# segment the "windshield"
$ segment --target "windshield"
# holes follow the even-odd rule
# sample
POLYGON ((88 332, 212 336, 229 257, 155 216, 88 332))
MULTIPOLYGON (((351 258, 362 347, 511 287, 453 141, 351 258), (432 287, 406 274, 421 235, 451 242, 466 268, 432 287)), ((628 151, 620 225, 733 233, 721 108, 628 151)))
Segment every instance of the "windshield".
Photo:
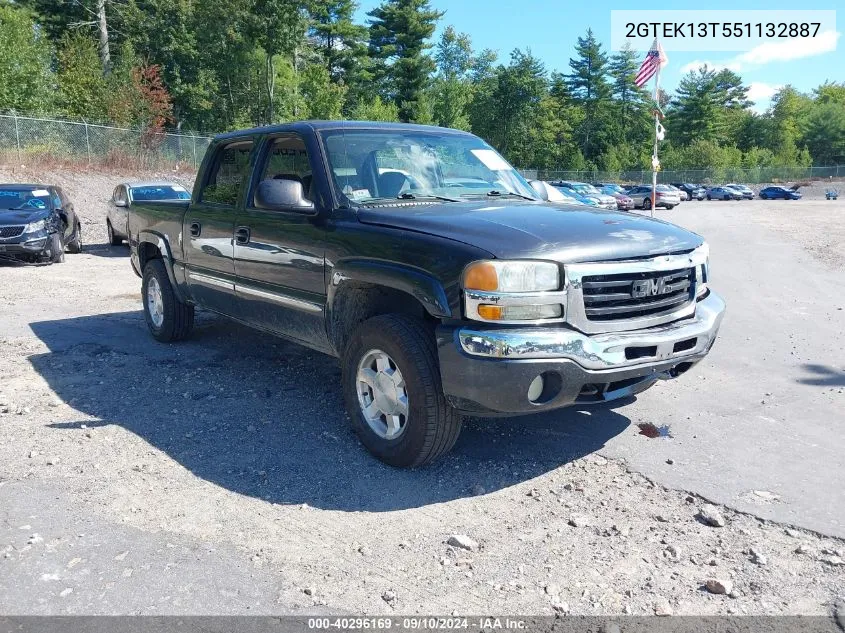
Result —
POLYGON ((147 186, 131 187, 131 197, 135 201, 179 200, 186 200, 190 199, 190 195, 185 188, 179 185, 156 185, 152 186, 147 186))
POLYGON ((31 189, 9 188, 0 188, 0 209, 10 210, 13 209, 47 209, 50 204, 50 195, 48 190, 35 188, 31 189))
POLYGON ((596 195, 601 193, 595 187, 587 183, 572 183, 572 188, 582 195, 596 195))
POLYGON ((477 137, 467 134, 455 134, 446 132, 392 129, 378 130, 356 129, 340 129, 322 132, 334 188, 339 198, 360 204, 387 199, 443 198, 455 201, 477 197, 514 195, 536 200, 537 195, 520 174, 493 149, 477 137))

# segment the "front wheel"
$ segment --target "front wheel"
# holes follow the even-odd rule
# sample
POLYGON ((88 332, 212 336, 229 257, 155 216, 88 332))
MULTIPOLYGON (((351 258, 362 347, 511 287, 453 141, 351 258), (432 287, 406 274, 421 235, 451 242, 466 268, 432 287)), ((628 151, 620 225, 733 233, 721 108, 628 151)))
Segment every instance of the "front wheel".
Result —
POLYGON ((75 223, 75 229, 72 237, 70 241, 68 242, 67 247, 69 253, 76 254, 81 253, 82 249, 82 243, 81 228, 77 219, 75 223))
POLYGON ((65 261, 65 257, 61 234, 57 233, 52 233, 47 239, 46 249, 43 252, 43 259, 50 263, 61 263, 65 261))
POLYGON ((110 246, 118 246, 122 244, 122 237, 116 236, 112 225, 110 221, 107 221, 107 235, 110 246))
POLYGON ((157 258, 148 261, 143 270, 142 285, 142 296, 145 320, 154 338, 162 342, 170 342, 184 339, 190 334, 194 321, 194 307, 179 300, 175 294, 163 261, 157 258))
POLYGON ((760 194, 760 199, 765 200, 767 200, 768 196, 764 194, 760 194))
POLYGON ((712 200, 711 196, 708 194, 706 197, 707 200, 710 201, 712 200))
POLYGON ((434 338, 426 323, 418 319, 400 314, 376 316, 361 325, 346 346, 342 358, 342 377, 344 396, 353 429, 367 449, 380 460, 397 467, 417 467, 433 461, 450 450, 457 439, 461 428, 461 417, 446 401, 442 388, 434 338))
POLYGON ((646 197, 643 201, 643 210, 647 210, 651 209, 651 199, 650 197, 646 197))

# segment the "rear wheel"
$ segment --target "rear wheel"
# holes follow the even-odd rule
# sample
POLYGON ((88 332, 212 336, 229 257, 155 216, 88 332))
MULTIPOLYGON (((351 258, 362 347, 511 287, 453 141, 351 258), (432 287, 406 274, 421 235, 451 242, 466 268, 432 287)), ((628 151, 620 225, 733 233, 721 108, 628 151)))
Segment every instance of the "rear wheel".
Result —
POLYGON ((184 339, 190 334, 194 321, 194 307, 179 300, 175 294, 163 261, 157 258, 148 261, 144 268, 142 280, 142 296, 145 320, 154 338, 162 342, 170 342, 184 339))
POLYGON ((443 393, 433 333, 422 320, 400 314, 376 316, 361 325, 346 346, 342 360, 342 379, 345 402, 354 430, 367 449, 380 460, 397 467, 414 467, 429 463, 449 451, 456 441, 461 429, 461 417, 447 402, 443 393))

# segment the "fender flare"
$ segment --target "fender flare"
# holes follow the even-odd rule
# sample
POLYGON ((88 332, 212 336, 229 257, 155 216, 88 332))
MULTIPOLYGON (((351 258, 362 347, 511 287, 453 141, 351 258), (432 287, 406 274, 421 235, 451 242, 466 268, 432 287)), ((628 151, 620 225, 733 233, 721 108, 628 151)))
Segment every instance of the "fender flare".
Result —
MULTIPOLYGON (((173 257, 169 242, 166 237, 156 232, 149 230, 141 230, 138 236, 138 246, 142 243, 148 243, 156 246, 161 254, 166 271, 174 293, 179 301, 185 302, 185 299, 176 280, 173 267, 173 257)), ((138 268, 143 276, 143 267, 138 256, 138 268)), ((135 266, 133 261, 133 267, 135 266)))
POLYGON ((440 319, 450 318, 452 313, 445 289, 439 280, 424 270, 410 266, 371 259, 348 259, 337 263, 332 269, 327 292, 327 306, 331 309, 334 303, 335 296, 344 283, 350 281, 386 287, 406 293, 416 299, 431 316, 440 319))

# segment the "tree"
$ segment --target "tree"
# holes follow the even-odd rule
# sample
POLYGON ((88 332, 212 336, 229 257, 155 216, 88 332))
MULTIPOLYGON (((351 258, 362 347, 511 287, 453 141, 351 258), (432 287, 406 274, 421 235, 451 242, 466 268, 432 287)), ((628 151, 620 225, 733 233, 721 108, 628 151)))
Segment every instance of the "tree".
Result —
POLYGON ((611 88, 606 78, 608 59, 592 30, 589 28, 584 38, 579 37, 576 46, 576 57, 570 59, 569 64, 572 71, 567 77, 569 90, 574 102, 584 109, 584 118, 576 133, 582 153, 588 160, 596 158, 612 142, 609 137, 610 128, 613 124, 610 110, 611 88))
POLYGON ((28 12, 13 5, 0 4, 0 77, 0 111, 14 110, 25 113, 49 112, 53 101, 52 78, 50 70, 51 49, 48 43, 36 28, 28 12))
POLYGON ((377 94, 369 100, 359 102, 351 112, 351 116, 352 120, 370 121, 381 121, 394 122, 399 120, 399 114, 398 107, 392 102, 384 103, 377 94))
MULTIPOLYGON (((651 113, 652 100, 645 90, 636 86, 635 79, 640 65, 636 53, 630 45, 626 46, 611 56, 607 69, 612 81, 611 87, 619 133, 619 137, 615 140, 614 145, 620 144, 629 147, 642 148, 652 140, 653 120, 651 113)), ((622 152, 611 147, 614 151, 614 158, 624 162, 619 169, 632 168, 639 163, 639 149, 632 153, 638 157, 629 163, 622 156, 622 152)))
POLYGON ((475 64, 470 37, 466 34, 457 32, 452 26, 448 26, 444 31, 436 47, 435 58, 438 70, 433 87, 433 118, 439 126, 461 129, 469 129, 469 120, 467 108, 472 98, 473 86, 469 76, 475 64))
POLYGON ((366 42, 368 34, 367 28, 352 21, 357 5, 354 0, 325 0, 316 3, 311 10, 312 22, 311 33, 323 58, 330 77, 332 81, 348 84, 354 81, 354 76, 365 62, 367 47, 366 42))
POLYGON ((57 55, 58 67, 59 106, 63 115, 72 118, 86 118, 103 122, 108 116, 108 95, 106 79, 104 79, 96 41, 80 32, 63 35, 57 55))
POLYGON ((333 82, 327 68, 318 64, 311 64, 302 72, 301 92, 306 111, 304 116, 311 119, 320 119, 329 120, 341 118, 346 89, 343 85, 333 82))
POLYGON ((386 95, 398 106, 400 121, 419 121, 420 101, 435 68, 434 61, 425 53, 431 46, 427 41, 433 33, 437 22, 443 14, 430 8, 429 0, 386 0, 367 14, 370 18, 370 42, 369 53, 376 63, 375 78, 385 80, 387 86, 386 95))

